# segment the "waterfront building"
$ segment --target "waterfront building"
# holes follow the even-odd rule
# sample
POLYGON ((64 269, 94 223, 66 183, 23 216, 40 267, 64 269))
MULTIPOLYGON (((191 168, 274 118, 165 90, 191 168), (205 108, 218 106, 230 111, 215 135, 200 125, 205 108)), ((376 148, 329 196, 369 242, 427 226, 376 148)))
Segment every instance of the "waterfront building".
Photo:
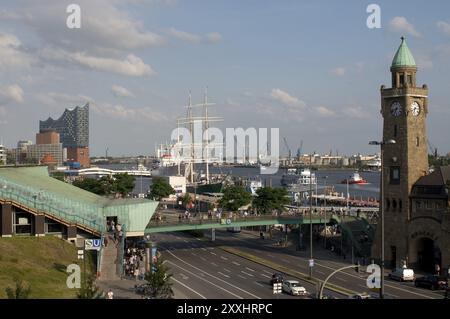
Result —
POLYGON ((59 133, 61 142, 64 148, 67 148, 67 157, 69 161, 75 162, 79 162, 82 167, 87 167, 90 165, 89 156, 89 102, 82 107, 78 106, 72 109, 66 109, 61 117, 56 120, 50 117, 46 121, 41 121, 39 126, 41 131, 48 129, 52 129, 59 133))
POLYGON ((1 144, 0 145, 0 165, 6 165, 7 159, 7 151, 5 147, 1 144))

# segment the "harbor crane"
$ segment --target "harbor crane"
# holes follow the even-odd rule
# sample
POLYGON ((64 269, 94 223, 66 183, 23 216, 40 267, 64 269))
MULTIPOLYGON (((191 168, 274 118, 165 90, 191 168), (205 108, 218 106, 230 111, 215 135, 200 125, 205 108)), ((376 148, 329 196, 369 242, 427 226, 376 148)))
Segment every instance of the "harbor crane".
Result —
POLYGON ((288 159, 291 160, 291 150, 287 142, 287 141, 286 137, 283 137, 284 143, 286 147, 286 148, 288 151, 288 159))
POLYGON ((300 158, 302 154, 303 140, 301 140, 299 148, 297 150, 297 158, 300 158))
POLYGON ((427 139, 428 146, 429 148, 430 154, 434 156, 435 159, 437 159, 438 155, 438 150, 436 146, 431 143, 429 139, 427 139))

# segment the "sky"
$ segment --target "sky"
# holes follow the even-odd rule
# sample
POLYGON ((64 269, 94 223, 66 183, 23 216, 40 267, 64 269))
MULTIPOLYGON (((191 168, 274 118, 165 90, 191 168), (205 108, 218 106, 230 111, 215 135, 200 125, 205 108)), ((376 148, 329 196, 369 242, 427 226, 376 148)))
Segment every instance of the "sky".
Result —
MULTIPOLYGON (((0 138, 7 147, 15 147, 18 140, 34 140, 41 120, 59 117, 65 109, 90 102, 90 155, 103 156, 107 147, 109 156, 154 154, 156 144, 169 141, 177 119, 185 114, 190 89, 194 105, 202 102, 204 89, 208 86, 208 100, 216 104, 210 108, 210 115, 223 117, 223 122, 216 124, 220 128, 280 128, 280 139, 285 137, 294 154, 303 140, 303 152, 351 154, 377 152, 367 141, 381 139, 382 121, 380 113, 380 85, 390 86, 390 63, 400 43, 400 37, 404 35, 418 65, 417 85, 427 84, 429 88, 428 140, 442 153, 450 152, 450 80, 450 1, 369 1, 209 0, 72 0, 10 1, 0 0, 0 138), (77 3, 81 9, 81 28, 69 29, 66 25, 68 4, 77 3), (381 28, 368 29, 366 22, 368 17, 367 6, 374 3, 381 7, 381 28)), ((281 140, 281 153, 288 153, 281 140)))

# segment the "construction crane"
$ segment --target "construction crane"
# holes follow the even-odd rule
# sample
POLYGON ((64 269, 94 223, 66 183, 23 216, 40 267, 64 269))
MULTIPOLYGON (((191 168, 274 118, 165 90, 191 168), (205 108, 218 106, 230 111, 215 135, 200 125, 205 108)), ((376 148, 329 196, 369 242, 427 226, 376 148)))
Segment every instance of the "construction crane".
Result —
POLYGON ((302 154, 303 140, 301 140, 299 148, 297 150, 297 158, 300 158, 302 154))
POLYGON ((437 147, 436 147, 431 143, 429 139, 427 139, 429 150, 431 155, 433 155, 436 160, 438 156, 438 151, 437 147))
POLYGON ((288 151, 288 159, 291 160, 291 149, 290 149, 288 144, 287 141, 286 137, 283 137, 284 143, 286 147, 286 148, 288 151))

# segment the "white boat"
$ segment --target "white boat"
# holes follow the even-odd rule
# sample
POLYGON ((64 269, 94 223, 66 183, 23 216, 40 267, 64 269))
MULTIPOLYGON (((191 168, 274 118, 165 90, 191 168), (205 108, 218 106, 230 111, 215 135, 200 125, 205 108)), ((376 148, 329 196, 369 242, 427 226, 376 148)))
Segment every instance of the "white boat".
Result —
POLYGON ((284 186, 289 186, 293 185, 302 186, 309 186, 310 184, 314 186, 314 188, 317 183, 315 173, 312 173, 310 169, 304 168, 305 169, 301 169, 289 168, 286 173, 282 176, 281 183, 284 186))

